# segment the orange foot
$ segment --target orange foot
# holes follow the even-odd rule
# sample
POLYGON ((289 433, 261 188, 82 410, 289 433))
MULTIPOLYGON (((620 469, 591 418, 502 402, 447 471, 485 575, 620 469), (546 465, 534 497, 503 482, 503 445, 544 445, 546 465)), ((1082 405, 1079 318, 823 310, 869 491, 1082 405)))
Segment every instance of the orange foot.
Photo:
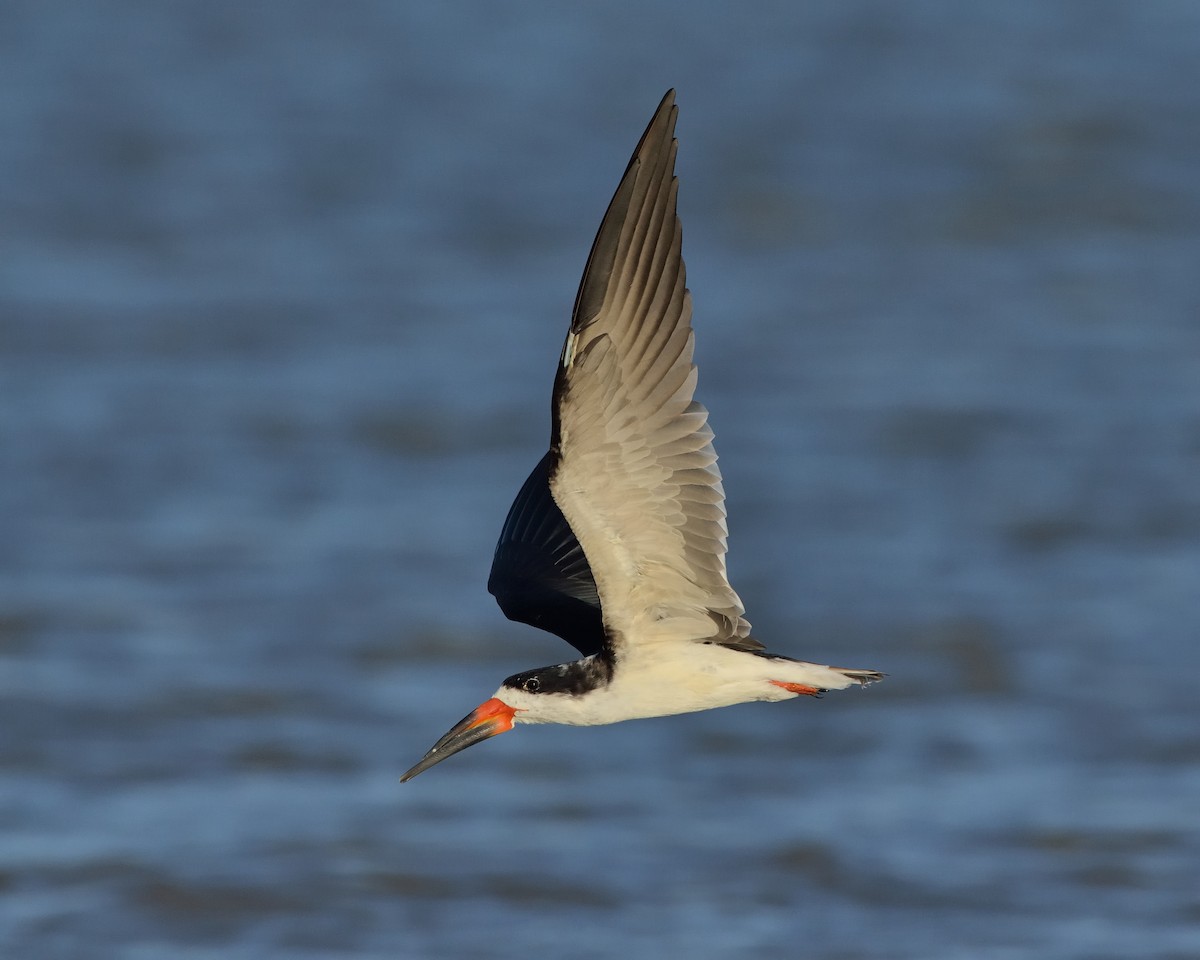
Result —
POLYGON ((770 682, 793 693, 804 695, 818 696, 826 691, 824 689, 806 685, 775 680, 771 680, 770 682))

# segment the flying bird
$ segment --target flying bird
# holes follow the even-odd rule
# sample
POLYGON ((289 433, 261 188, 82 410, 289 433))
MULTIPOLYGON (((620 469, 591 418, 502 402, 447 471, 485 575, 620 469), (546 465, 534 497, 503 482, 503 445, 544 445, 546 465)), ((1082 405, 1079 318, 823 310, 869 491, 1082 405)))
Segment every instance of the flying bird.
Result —
POLYGON ((696 384, 690 295, 686 288, 674 169, 676 108, 673 89, 664 96, 636 149, 604 216, 586 264, 554 382, 550 447, 520 489, 508 513, 495 552, 488 587, 507 617, 555 633, 578 651, 580 659, 513 675, 488 699, 451 729, 401 778, 405 782, 455 753, 524 722, 592 725, 703 710, 744 702, 786 700, 882 679, 877 671, 825 666, 771 653, 753 636, 741 601, 727 579, 724 495, 706 409, 693 399, 696 384))

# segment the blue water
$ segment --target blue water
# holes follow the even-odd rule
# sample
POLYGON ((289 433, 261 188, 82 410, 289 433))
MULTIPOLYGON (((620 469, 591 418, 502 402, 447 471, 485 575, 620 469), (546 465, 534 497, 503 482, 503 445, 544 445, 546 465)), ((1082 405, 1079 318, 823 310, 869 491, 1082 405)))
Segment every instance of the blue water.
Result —
POLYGON ((1200 957, 1200 68, 1200 8, 1192 3, 647 3, 568 4, 26 3, 0 5, 0 956, 8 958, 579 958, 784 956, 837 960, 1179 959, 1200 957), (396 777, 508 674, 567 656, 558 640, 504 620, 484 590, 493 542, 511 497, 546 445, 551 374, 588 244, 635 140, 666 87, 679 88, 681 205, 701 371, 729 492, 732 576, 759 636, 778 652, 888 672, 871 690, 593 729, 526 728, 476 748, 402 786, 396 777))

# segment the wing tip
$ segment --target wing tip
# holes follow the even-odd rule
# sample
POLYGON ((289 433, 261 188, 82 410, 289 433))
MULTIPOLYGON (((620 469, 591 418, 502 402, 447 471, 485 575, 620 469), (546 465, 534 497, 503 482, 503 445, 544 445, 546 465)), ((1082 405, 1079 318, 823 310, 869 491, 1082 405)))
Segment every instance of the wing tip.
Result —
MULTIPOLYGON (((674 135, 678 107, 675 102, 675 88, 666 92, 638 141, 609 204, 593 242, 577 293, 572 315, 571 332, 578 333, 591 323, 600 312, 608 285, 608 277, 613 267, 617 244, 629 201, 641 176, 643 163, 667 150, 669 156, 665 167, 673 188, 677 181, 674 171, 678 143, 674 135)), ((567 341, 560 363, 568 357, 567 341)), ((672 192, 671 204, 674 210, 675 197, 672 192)))

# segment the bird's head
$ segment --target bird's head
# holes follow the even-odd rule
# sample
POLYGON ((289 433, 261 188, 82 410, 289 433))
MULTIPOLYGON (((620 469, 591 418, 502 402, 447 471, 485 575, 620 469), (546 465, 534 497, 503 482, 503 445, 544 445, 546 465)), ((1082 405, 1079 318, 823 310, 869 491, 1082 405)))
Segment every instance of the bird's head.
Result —
POLYGON ((510 730, 517 723, 559 722, 563 701, 577 696, 581 691, 578 676, 578 663, 557 665, 514 675, 506 679, 496 693, 465 717, 434 744, 421 760, 401 777, 401 782, 409 780, 455 753, 491 737, 510 730))

